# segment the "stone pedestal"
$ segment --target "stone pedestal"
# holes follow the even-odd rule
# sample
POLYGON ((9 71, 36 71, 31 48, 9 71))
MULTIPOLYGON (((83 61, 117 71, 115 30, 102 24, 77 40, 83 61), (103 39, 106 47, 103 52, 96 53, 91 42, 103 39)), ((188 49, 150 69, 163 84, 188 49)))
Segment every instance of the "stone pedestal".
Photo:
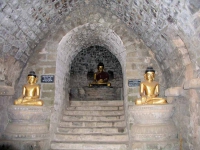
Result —
POLYGON ((4 134, 4 138, 8 141, 18 141, 18 146, 20 141, 26 145, 32 141, 33 143, 37 143, 37 141, 41 143, 41 141, 44 141, 43 146, 44 144, 44 143, 48 141, 49 137, 49 122, 50 110, 47 108, 43 106, 19 106, 13 105, 8 108, 8 110, 9 122, 7 126, 4 134), (27 143, 25 142, 23 141, 27 141, 27 143))
POLYGON ((99 86, 93 86, 95 87, 91 87, 75 88, 71 89, 70 94, 71 92, 71 100, 85 100, 89 101, 96 100, 121 100, 122 98, 122 89, 120 88, 115 87, 99 86))
POLYGON ((134 123, 131 128, 132 150, 179 150, 179 143, 177 137, 178 136, 176 128, 171 118, 174 110, 173 109, 173 105, 169 104, 165 105, 151 105, 133 106, 129 107, 131 117, 133 117, 134 123))

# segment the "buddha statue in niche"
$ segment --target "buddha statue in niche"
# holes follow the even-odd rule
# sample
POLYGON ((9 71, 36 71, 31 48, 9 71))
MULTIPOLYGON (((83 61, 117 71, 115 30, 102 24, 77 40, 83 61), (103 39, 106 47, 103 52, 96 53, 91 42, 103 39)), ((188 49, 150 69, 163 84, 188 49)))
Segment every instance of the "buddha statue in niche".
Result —
POLYGON ((106 72, 104 72, 104 64, 103 63, 99 63, 97 67, 98 71, 95 73, 94 74, 94 81, 88 85, 90 86, 90 87, 94 85, 105 85, 109 87, 112 85, 110 84, 112 83, 108 82, 109 78, 109 74, 106 72))
POLYGON ((135 102, 136 105, 154 104, 167 104, 167 102, 164 98, 158 97, 159 95, 159 84, 155 81, 154 80, 155 74, 155 70, 151 67, 147 67, 147 69, 146 69, 144 77, 145 81, 141 82, 140 85, 140 92, 139 90, 141 98, 137 99, 135 102))
POLYGON ((14 105, 24 105, 37 106, 41 106, 43 105, 43 101, 39 99, 40 93, 40 88, 38 84, 36 84, 38 78, 37 77, 34 71, 30 71, 29 75, 28 73, 27 82, 28 82, 27 84, 23 86, 22 95, 22 96, 18 98, 18 99, 14 101, 14 105))

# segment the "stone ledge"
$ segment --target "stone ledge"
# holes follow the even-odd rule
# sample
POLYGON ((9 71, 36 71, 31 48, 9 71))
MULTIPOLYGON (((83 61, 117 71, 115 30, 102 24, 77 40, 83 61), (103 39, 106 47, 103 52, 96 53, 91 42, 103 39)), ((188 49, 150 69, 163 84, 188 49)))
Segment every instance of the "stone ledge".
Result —
POLYGON ((15 92, 13 87, 9 86, 2 86, 1 84, 0 89, 0 94, 1 96, 14 95, 15 92))
POLYGON ((183 88, 181 87, 172 87, 165 90, 165 96, 170 97, 181 96, 183 92, 183 88))
POLYGON ((185 82, 184 84, 184 88, 185 90, 192 89, 200 89, 200 78, 194 78, 196 79, 192 79, 190 80, 185 82))
POLYGON ((53 142, 51 145, 51 149, 63 149, 70 150, 74 149, 75 150, 75 149, 88 150, 108 150, 106 149, 113 150, 127 150, 127 145, 125 144, 114 143, 110 144, 104 143, 97 143, 99 144, 95 143, 96 144, 92 143, 59 143, 53 142))

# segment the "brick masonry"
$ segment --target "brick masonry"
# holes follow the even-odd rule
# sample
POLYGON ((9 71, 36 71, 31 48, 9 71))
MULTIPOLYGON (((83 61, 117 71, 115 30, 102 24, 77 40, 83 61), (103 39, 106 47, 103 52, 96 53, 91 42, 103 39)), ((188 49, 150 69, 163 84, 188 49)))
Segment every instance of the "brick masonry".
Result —
MULTIPOLYGON (((10 0, 1 2, 0 9, 0 63, 0 85, 11 86, 15 88, 15 93, 12 99, 16 99, 21 93, 21 87, 26 81, 26 75, 31 70, 35 70, 39 78, 39 83, 41 86, 41 97, 45 102, 46 106, 53 107, 57 110, 65 103, 64 99, 68 98, 70 79, 70 70, 72 61, 79 52, 89 46, 99 45, 114 53, 121 65, 123 78, 124 96, 126 105, 133 104, 134 100, 138 97, 138 87, 128 87, 127 83, 129 79, 143 79, 144 70, 148 65, 152 65, 156 70, 156 79, 161 85, 161 96, 164 96, 164 90, 171 87, 183 86, 184 82, 195 78, 199 78, 200 72, 199 42, 200 40, 199 1, 195 0, 191 2, 187 0, 183 1, 174 0, 170 1, 128 0, 72 0, 68 1, 62 0, 52 1, 48 0, 42 1, 35 0, 31 1, 13 1, 10 0), (56 77, 55 83, 51 84, 40 84, 40 76, 44 74, 52 74, 56 77)), ((174 121, 179 128, 179 135, 182 142, 183 149, 199 149, 200 134, 199 131, 200 126, 199 119, 199 98, 200 94, 198 89, 190 89, 184 91, 183 96, 178 96, 174 102, 176 109, 174 117, 174 121)), ((5 108, 8 103, 12 103, 11 101, 5 102, 6 96, 0 98, 2 107, 5 108)), ((7 121, 6 119, 1 119, 1 133, 7 121)), ((2 114, 6 114, 6 109, 2 109, 2 114)), ((57 117, 51 119, 55 122, 57 117)))

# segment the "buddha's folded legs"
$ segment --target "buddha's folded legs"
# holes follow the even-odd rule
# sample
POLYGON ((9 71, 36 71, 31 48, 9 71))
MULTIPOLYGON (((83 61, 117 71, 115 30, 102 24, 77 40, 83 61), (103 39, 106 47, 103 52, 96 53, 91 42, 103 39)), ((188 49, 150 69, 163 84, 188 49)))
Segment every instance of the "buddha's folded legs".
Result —
POLYGON ((43 105, 43 101, 39 100, 29 99, 19 99, 15 100, 14 104, 17 105, 33 105, 42 106, 43 105))
POLYGON ((35 100, 37 101, 30 101, 24 102, 20 105, 28 105, 41 106, 43 105, 43 101, 39 100, 35 100))
POLYGON ((149 104, 149 105, 154 104, 167 104, 167 101, 165 99, 157 97, 153 98, 149 98, 145 99, 143 96, 143 99, 137 99, 135 102, 136 105, 149 104))

